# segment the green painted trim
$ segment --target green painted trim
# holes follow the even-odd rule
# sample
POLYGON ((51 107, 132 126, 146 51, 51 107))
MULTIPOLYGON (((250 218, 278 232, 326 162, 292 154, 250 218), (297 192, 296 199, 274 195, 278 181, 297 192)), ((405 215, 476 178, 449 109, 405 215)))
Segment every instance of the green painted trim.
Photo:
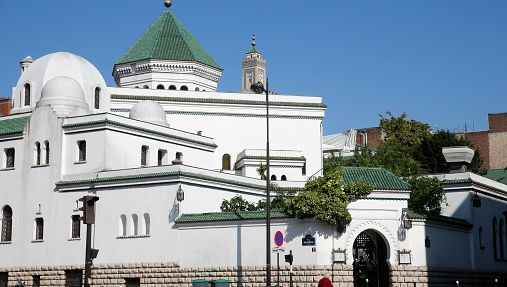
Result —
MULTIPOLYGON (((258 220, 265 220, 266 216, 266 212, 262 211, 242 211, 238 212, 218 212, 208 213, 188 214, 184 214, 179 217, 175 222, 177 224, 206 223, 215 222, 247 221, 258 220)), ((291 219, 295 217, 293 217, 284 213, 280 211, 273 210, 271 213, 271 219, 291 219)))
POLYGON ((410 210, 409 210, 407 214, 408 218, 415 221, 426 221, 430 223, 443 224, 450 226, 457 227, 465 229, 469 229, 473 228, 473 224, 472 224, 465 220, 457 218, 450 217, 439 215, 425 215, 416 213, 410 210))

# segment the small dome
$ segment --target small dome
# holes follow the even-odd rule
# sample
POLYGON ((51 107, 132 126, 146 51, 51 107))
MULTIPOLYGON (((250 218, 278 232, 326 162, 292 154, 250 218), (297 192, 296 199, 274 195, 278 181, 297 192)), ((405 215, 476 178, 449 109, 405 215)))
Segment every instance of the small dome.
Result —
MULTIPOLYGON (((85 99, 91 109, 93 105, 94 94, 97 87, 105 94, 107 91, 105 80, 95 66, 85 59, 72 53, 64 52, 57 52, 46 55, 35 60, 27 66, 26 70, 22 74, 17 83, 13 96, 16 102, 14 108, 24 108, 24 105, 18 101, 23 93, 25 85, 29 84, 31 88, 32 99, 31 100, 32 106, 37 103, 42 95, 42 88, 51 80, 58 77, 68 77, 74 79, 81 88, 84 93, 85 99)), ((30 63, 30 58, 24 58, 22 62, 30 63)))
POLYGON ((129 114, 129 118, 137 120, 144 121, 156 124, 161 125, 167 126, 167 124, 165 112, 160 104, 152 101, 141 101, 132 107, 129 114))
POLYGON ((74 116, 89 113, 89 105, 86 103, 84 91, 77 81, 68 77, 56 77, 47 82, 42 89, 42 97, 37 106, 50 106, 59 117, 74 116))

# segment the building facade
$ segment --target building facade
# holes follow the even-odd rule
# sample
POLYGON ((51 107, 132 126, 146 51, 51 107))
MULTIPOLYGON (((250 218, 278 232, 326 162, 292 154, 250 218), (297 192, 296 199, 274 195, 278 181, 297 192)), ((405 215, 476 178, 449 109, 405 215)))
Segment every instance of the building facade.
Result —
MULTIPOLYGON (((190 286, 195 279, 226 279, 238 286, 262 286, 264 282, 265 229, 263 212, 220 213, 221 201, 239 195, 253 203, 265 198, 265 183, 257 171, 265 161, 265 96, 251 93, 244 84, 241 93, 225 93, 216 91, 222 70, 177 19, 171 10, 166 10, 134 45, 113 67, 113 75, 118 87, 108 87, 99 71, 86 59, 69 53, 59 52, 23 62, 21 75, 13 91, 11 115, 0 118, 0 206, 2 230, 0 244, 0 286, 15 286, 18 281, 28 286, 81 286, 85 253, 85 229, 80 220, 79 199, 86 195, 98 196, 92 242, 99 252, 92 269, 91 284, 95 286, 190 286)), ((494 280, 504 280, 507 266, 505 224, 502 212, 507 210, 507 186, 469 173, 439 176, 446 185, 448 205, 443 216, 430 218, 407 211, 410 185, 385 170, 373 168, 345 168, 344 181, 368 181, 376 189, 368 197, 351 203, 348 208, 352 216, 352 223, 344 230, 320 224, 312 219, 296 219, 279 212, 273 212, 272 234, 280 232, 285 236, 280 251, 283 256, 292 250, 294 257, 293 278, 297 286, 312 286, 327 272, 338 286, 363 286, 367 280, 376 286, 431 286, 435 283, 450 284, 458 280, 469 286, 494 286, 494 280), (471 198, 481 197, 482 207, 471 206, 471 198)), ((274 191, 300 191, 309 178, 322 175, 323 146, 322 123, 326 108, 321 97, 270 95, 271 166, 274 191)), ((289 264, 281 262, 281 272, 272 272, 275 283, 278 275, 285 286, 289 280, 289 264)), ((265 62, 256 62, 253 82, 265 79, 265 62)), ((256 50, 245 56, 248 62, 253 54, 263 56, 256 50)), ((277 253, 272 253, 272 262, 277 262, 277 253)))

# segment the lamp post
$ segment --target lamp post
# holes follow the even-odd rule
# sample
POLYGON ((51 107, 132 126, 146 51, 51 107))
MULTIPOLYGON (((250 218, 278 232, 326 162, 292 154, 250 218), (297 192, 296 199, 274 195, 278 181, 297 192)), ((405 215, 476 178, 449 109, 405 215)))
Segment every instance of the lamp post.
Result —
POLYGON ((265 88, 262 82, 258 82, 252 85, 251 88, 255 93, 260 94, 265 93, 266 101, 266 286, 271 287, 271 234, 270 230, 271 226, 271 220, 270 183, 270 158, 269 135, 269 85, 267 77, 266 79, 266 86, 265 88))

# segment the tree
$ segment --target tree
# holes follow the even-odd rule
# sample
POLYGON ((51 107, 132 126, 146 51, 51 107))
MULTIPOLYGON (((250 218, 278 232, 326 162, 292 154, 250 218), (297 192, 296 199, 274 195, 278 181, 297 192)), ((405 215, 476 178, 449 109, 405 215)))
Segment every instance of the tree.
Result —
POLYGON ((371 185, 365 182, 357 182, 345 184, 343 180, 343 167, 337 166, 327 170, 322 177, 317 177, 312 179, 306 183, 305 188, 293 197, 288 198, 287 211, 290 214, 299 218, 314 218, 323 223, 336 226, 339 230, 351 222, 351 216, 347 209, 348 205, 351 201, 366 197, 374 189, 371 185))
MULTIPOLYGON (((424 139, 421 144, 417 154, 415 155, 425 173, 444 173, 448 171, 449 167, 442 153, 442 147, 459 146, 466 146, 474 148, 471 142, 462 137, 458 137, 449 131, 441 130, 430 136, 424 139)), ((484 172, 481 168, 483 162, 481 161, 480 151, 476 149, 470 168, 472 172, 481 174, 484 172)))
POLYGON ((257 210, 257 206, 255 204, 251 203, 246 200, 243 199, 242 196, 236 196, 230 199, 231 200, 224 199, 220 207, 222 212, 231 212, 248 211, 252 211, 257 210))
POLYGON ((429 215, 440 215, 441 210, 441 206, 445 203, 445 193, 441 183, 438 179, 422 176, 420 177, 412 177, 409 181, 410 186, 411 184, 412 189, 410 198, 408 202, 408 207, 412 210, 417 213, 429 215))

